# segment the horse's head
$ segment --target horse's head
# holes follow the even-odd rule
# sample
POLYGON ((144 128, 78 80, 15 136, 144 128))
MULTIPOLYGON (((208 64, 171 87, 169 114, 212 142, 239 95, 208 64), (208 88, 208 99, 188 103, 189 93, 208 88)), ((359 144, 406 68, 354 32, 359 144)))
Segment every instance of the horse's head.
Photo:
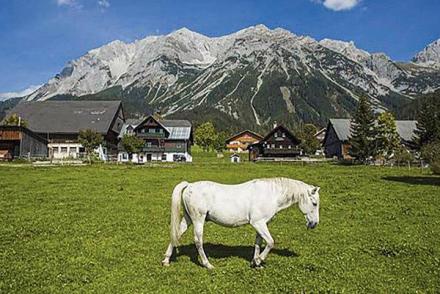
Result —
POLYGON ((303 194, 299 202, 299 208, 303 213, 307 221, 307 228, 312 229, 316 227, 319 222, 319 203, 320 199, 319 194, 320 187, 310 186, 307 190, 307 192, 303 194))

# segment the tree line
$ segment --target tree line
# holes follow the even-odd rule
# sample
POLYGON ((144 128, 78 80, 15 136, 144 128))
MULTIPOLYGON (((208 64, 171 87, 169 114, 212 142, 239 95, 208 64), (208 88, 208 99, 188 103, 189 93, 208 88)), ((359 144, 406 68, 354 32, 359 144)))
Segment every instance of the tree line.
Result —
MULTIPOLYGON (((411 161, 414 157, 407 149, 402 146, 393 114, 389 112, 382 112, 376 115, 371 104, 366 97, 361 97, 356 111, 351 122, 351 133, 349 154, 359 162, 366 163, 372 160, 379 159, 386 161, 392 159, 396 161, 411 161)), ((417 115, 417 127, 415 131, 415 137, 413 139, 421 158, 427 161, 430 165, 433 172, 440 174, 440 97, 430 97, 423 100, 417 115)))

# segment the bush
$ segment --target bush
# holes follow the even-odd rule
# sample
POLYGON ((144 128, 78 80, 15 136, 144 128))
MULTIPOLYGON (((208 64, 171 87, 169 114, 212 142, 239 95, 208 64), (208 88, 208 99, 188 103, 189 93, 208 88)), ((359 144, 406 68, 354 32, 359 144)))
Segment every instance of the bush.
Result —
POLYGON ((440 174, 440 142, 435 142, 426 145, 422 147, 421 154, 422 158, 428 162, 434 174, 440 174))
POLYGON ((395 150, 394 157, 394 158, 397 163, 397 165, 400 165, 402 163, 406 163, 410 162, 414 159, 412 154, 405 148, 401 146, 400 146, 395 150))
POLYGON ((440 175, 440 160, 438 160, 436 161, 431 163, 430 166, 431 169, 434 174, 440 175))

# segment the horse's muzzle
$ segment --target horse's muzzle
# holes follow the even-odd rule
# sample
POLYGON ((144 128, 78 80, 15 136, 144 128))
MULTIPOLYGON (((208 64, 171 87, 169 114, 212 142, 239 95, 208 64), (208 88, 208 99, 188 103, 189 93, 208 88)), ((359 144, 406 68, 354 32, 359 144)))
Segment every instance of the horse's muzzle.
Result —
POLYGON ((307 228, 310 229, 314 229, 317 225, 319 223, 315 222, 308 222, 307 224, 307 228))

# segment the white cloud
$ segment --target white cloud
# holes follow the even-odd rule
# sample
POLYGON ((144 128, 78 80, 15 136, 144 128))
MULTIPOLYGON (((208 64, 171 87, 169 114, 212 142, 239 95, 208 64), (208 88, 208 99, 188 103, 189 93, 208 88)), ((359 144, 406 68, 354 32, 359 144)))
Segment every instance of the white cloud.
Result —
POLYGON ((21 97, 26 96, 32 93, 41 87, 43 85, 31 85, 26 89, 21 91, 15 92, 0 93, 0 101, 10 99, 10 98, 21 97))
POLYGON ((110 6, 110 2, 107 0, 98 0, 98 5, 103 8, 106 9, 104 8, 109 8, 110 6))
POLYGON ((74 6, 76 5, 76 1, 74 0, 56 0, 58 6, 64 6, 62 5, 69 6, 74 6))
POLYGON ((60 6, 65 6, 80 10, 84 7, 76 0, 56 0, 57 5, 60 6))
POLYGON ((311 0, 314 2, 320 3, 324 5, 327 8, 331 10, 338 11, 348 10, 352 9, 357 6, 360 2, 360 0, 311 0))

